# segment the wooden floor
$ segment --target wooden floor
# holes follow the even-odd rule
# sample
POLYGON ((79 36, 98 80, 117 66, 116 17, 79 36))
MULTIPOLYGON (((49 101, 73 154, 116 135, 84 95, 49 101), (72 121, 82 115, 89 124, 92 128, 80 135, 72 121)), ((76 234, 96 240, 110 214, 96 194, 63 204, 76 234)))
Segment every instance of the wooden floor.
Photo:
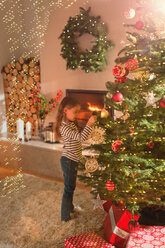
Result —
POLYGON ((0 179, 3 179, 7 177, 8 176, 12 176, 17 175, 18 172, 15 170, 10 168, 2 167, 0 165, 0 179))
MULTIPOLYGON (((10 176, 14 176, 18 174, 18 170, 12 168, 1 166, 0 167, 0 180, 10 176)), ((21 173, 26 174, 32 175, 38 177, 53 181, 55 181, 59 183, 63 183, 63 180, 57 179, 54 178, 41 175, 28 172, 24 171, 21 171, 21 173)), ((86 191, 91 191, 91 188, 87 187, 85 187, 85 186, 81 184, 77 184, 77 187, 81 189, 88 190, 86 191)))

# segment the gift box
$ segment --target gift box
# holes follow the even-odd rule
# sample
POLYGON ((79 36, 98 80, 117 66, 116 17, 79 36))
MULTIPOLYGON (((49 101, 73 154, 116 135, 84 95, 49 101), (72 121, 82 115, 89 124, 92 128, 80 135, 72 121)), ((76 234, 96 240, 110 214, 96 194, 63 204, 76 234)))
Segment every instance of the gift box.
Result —
MULTIPOLYGON (((103 203, 103 207, 106 212, 110 212, 109 211, 110 208, 113 204, 110 198, 109 198, 103 203)), ((123 205, 122 203, 118 203, 118 207, 120 208, 124 206, 123 205)))
POLYGON ((103 202, 103 207, 106 212, 108 212, 110 208, 112 205, 112 203, 110 199, 108 198, 104 204, 103 202))
POLYGON ((65 248, 87 248, 91 247, 100 248, 115 248, 115 247, 108 243, 102 238, 95 233, 94 232, 90 232, 88 233, 84 233, 86 234, 79 235, 65 239, 65 248))
POLYGON ((165 248, 165 227, 161 226, 147 226, 141 225, 138 230, 130 234, 126 247, 127 248, 140 248, 138 247, 147 248, 165 248))
MULTIPOLYGON (((129 221, 132 219, 132 215, 128 210, 124 210, 120 208, 113 205, 110 208, 108 213, 104 221, 104 229, 105 239, 110 243, 113 245, 117 246, 119 248, 123 248, 125 245, 129 236, 130 232, 128 225, 129 221)), ((139 216, 135 215, 134 216, 134 220, 138 220, 139 216)))

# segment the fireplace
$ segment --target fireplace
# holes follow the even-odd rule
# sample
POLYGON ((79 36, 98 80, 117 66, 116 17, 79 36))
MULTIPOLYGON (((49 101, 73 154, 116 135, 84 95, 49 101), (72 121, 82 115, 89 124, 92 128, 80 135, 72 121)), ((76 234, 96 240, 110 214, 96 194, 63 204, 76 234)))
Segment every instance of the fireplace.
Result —
MULTIPOLYGON (((70 96, 75 98, 79 101, 81 105, 81 109, 77 119, 80 125, 80 126, 84 127, 87 121, 93 112, 95 112, 95 111, 99 113, 103 110, 104 106, 104 96, 106 95, 107 91, 95 90, 88 90, 66 89, 66 96, 70 96)), ((112 111, 111 109, 107 111, 109 111, 110 115, 112 115, 112 111)))

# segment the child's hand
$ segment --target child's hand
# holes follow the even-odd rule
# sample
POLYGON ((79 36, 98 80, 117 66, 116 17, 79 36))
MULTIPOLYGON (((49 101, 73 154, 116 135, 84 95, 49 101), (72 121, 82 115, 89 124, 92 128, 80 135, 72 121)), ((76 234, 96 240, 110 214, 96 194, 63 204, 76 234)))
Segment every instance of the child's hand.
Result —
POLYGON ((87 123, 88 126, 92 126, 97 120, 97 116, 96 115, 92 115, 89 119, 87 123))

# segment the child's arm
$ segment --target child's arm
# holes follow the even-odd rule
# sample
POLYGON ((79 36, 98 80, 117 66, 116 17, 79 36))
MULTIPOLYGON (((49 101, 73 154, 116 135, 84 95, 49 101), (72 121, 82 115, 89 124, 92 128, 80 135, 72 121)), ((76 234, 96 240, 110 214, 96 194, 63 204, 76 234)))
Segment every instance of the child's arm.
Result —
POLYGON ((60 130, 61 134, 61 135, 64 139, 67 138, 74 140, 82 141, 86 140, 88 136, 91 132, 92 131, 92 127, 86 125, 82 132, 80 134, 78 131, 74 130, 68 125, 63 125, 60 130))
POLYGON ((91 116, 88 121, 87 124, 81 133, 77 132, 79 131, 74 130, 68 125, 66 125, 62 126, 60 132, 61 130, 61 136, 65 138, 65 137, 68 138, 73 139, 71 140, 85 141, 91 132, 92 131, 92 127, 91 127, 95 122, 97 118, 96 116, 91 116))
POLYGON ((91 127, 96 121, 97 120, 97 116, 96 115, 92 115, 89 119, 87 123, 87 125, 91 127))

